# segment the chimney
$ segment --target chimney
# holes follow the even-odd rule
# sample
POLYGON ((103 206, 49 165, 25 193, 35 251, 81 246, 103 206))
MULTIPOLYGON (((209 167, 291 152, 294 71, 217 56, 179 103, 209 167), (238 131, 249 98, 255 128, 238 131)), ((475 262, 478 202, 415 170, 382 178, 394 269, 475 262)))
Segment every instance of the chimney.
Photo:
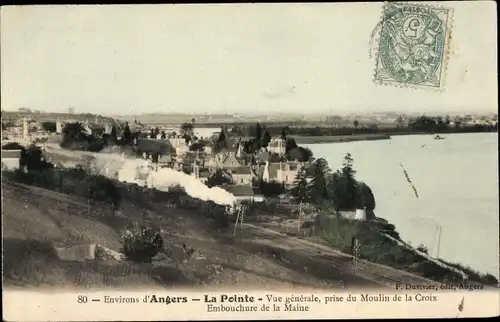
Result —
POLYGON ((267 182, 270 178, 269 177, 269 161, 266 160, 266 162, 264 168, 263 175, 262 179, 267 182))
POLYGON ((57 120, 56 123, 56 133, 59 134, 62 132, 62 122, 59 120, 57 120))
POLYGON ((29 135, 29 131, 27 119, 25 118, 23 118, 23 139, 28 139, 29 135))
POLYGON ((195 162, 194 164, 194 173, 196 178, 199 178, 199 167, 195 162))

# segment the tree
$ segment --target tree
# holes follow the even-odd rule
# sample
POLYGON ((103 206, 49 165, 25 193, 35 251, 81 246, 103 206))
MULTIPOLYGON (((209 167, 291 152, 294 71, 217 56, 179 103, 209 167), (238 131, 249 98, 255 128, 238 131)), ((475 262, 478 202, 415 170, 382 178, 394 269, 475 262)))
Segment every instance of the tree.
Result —
POLYGON ((404 126, 404 120, 402 115, 398 115, 397 119, 396 120, 397 127, 399 128, 404 126))
POLYGON ((293 186, 291 190, 291 194, 298 203, 301 203, 306 202, 310 200, 310 189, 307 181, 305 169, 301 169, 297 175, 294 182, 293 186))
POLYGON ((312 172, 313 178, 311 182, 311 196, 313 201, 318 204, 326 201, 329 197, 327 186, 327 178, 331 175, 331 171, 326 160, 322 158, 315 161, 312 165, 312 172))
POLYGON ((21 151, 25 149, 24 146, 23 146, 16 142, 11 142, 2 146, 2 150, 21 150, 21 151))
POLYGON ((32 172, 33 170, 38 172, 46 170, 53 165, 42 160, 42 152, 40 148, 34 145, 32 145, 27 148, 21 150, 21 154, 20 165, 21 167, 26 166, 28 171, 32 172))
POLYGON ((150 227, 141 227, 140 229, 133 231, 129 231, 128 234, 123 236, 123 250, 126 257, 133 261, 150 263, 153 257, 155 256, 163 249, 164 243, 163 239, 158 231, 150 227))
POLYGON ((262 138, 262 142, 261 146, 267 148, 271 140, 271 133, 270 135, 269 131, 265 130, 264 133, 263 137, 262 138))
POLYGON ((285 143, 287 139, 286 135, 285 128, 283 128, 281 134, 281 139, 285 141, 285 143))
POLYGON ((221 131, 216 141, 214 149, 216 153, 223 149, 227 148, 228 146, 228 145, 224 128, 221 127, 221 131))
POLYGON ((42 122, 41 127, 47 132, 51 133, 55 133, 57 127, 56 122, 50 121, 45 121, 47 122, 42 122))
POLYGON ((231 128, 231 133, 241 136, 244 136, 244 133, 242 129, 238 126, 235 126, 231 128))
POLYGON ((262 139, 262 128, 260 124, 258 122, 256 125, 256 133, 255 137, 256 141, 260 143, 262 139))
POLYGON ((254 151, 253 147, 254 145, 254 139, 250 139, 248 140, 247 140, 242 143, 243 145, 243 149, 244 153, 248 154, 249 153, 253 153, 254 151))
POLYGON ((287 159, 291 161, 305 162, 309 162, 312 158, 313 154, 311 150, 308 148, 301 147, 297 147, 288 151, 286 154, 287 155, 287 159))
POLYGON ((78 122, 66 124, 62 131, 62 139, 60 143, 60 146, 67 149, 98 152, 102 150, 105 146, 106 138, 96 138, 91 134, 87 134, 84 125, 78 122))
POLYGON ((77 122, 73 122, 75 123, 70 123, 66 124, 62 130, 62 140, 60 145, 63 147, 67 147, 73 143, 85 141, 89 142, 88 141, 87 137, 84 133, 84 127, 81 123, 77 122))
POLYGON ((298 146, 294 138, 290 138, 286 140, 286 145, 285 150, 288 155, 288 153, 289 151, 293 149, 298 148, 298 146))
POLYGON ((215 173, 213 173, 210 177, 209 176, 205 182, 206 185, 211 188, 211 187, 220 186, 231 184, 233 183, 232 180, 229 175, 228 175, 220 169, 217 169, 215 173))
POLYGON ((285 188, 284 184, 277 182, 267 182, 263 180, 259 180, 257 184, 256 184, 259 188, 262 194, 266 197, 273 197, 278 196, 286 192, 286 188, 285 188))
POLYGON ((359 125, 359 121, 358 120, 354 120, 353 123, 354 127, 357 129, 359 125))
POLYGON ((123 141, 128 144, 132 139, 131 131, 129 125, 127 121, 125 124, 123 135, 123 141))
POLYGON ((353 163, 354 161, 349 152, 344 158, 342 169, 331 175, 327 183, 327 188, 330 195, 330 198, 334 204, 336 210, 351 210, 356 208, 358 195, 358 184, 355 178, 355 174, 356 172, 353 167, 353 163))
POLYGON ((191 151, 195 151, 202 152, 206 149, 205 148, 204 142, 202 142, 198 141, 190 145, 189 150, 191 151))
POLYGON ((113 123, 111 130, 110 137, 111 135, 111 140, 113 140, 113 142, 117 142, 117 132, 116 127, 113 123))
POLYGON ((270 155, 269 162, 273 163, 286 162, 286 157, 277 153, 273 153, 270 155))
POLYGON ((363 182, 359 182, 357 186, 357 193, 356 208, 361 209, 367 208, 365 209, 368 211, 372 211, 374 210, 376 205, 374 196, 372 191, 369 186, 365 183, 363 182))
POLYGON ((187 135, 191 136, 193 135, 193 131, 194 127, 193 123, 183 123, 181 126, 180 131, 181 135, 187 135))

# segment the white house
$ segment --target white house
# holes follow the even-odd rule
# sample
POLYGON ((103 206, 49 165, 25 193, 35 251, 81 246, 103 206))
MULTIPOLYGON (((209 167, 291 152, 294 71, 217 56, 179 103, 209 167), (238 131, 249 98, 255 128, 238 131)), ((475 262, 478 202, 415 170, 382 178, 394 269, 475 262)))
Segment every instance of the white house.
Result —
POLYGON ((276 153, 280 155, 284 155, 286 151, 286 144, 284 140, 280 138, 273 138, 269 143, 267 150, 272 153, 276 153))
POLYGON ((21 150, 1 150, 1 166, 2 170, 15 170, 20 168, 20 166, 21 150))
POLYGON ((186 142, 185 139, 180 136, 175 136, 177 137, 170 138, 169 140, 172 146, 175 148, 177 156, 178 155, 182 155, 188 152, 189 150, 189 146, 186 142))
POLYGON ((340 216, 347 219, 354 220, 363 221, 367 220, 366 211, 366 209, 355 209, 357 210, 347 211, 339 211, 340 216))
POLYGON ((301 169, 305 164, 300 162, 287 162, 271 163, 267 161, 263 167, 262 172, 262 179, 267 182, 274 181, 288 185, 293 184, 298 174, 301 169))

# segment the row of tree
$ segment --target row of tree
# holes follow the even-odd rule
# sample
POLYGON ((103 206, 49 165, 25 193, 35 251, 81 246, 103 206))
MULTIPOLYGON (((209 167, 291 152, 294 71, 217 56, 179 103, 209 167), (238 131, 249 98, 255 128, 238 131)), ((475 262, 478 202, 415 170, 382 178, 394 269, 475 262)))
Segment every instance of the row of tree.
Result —
POLYGON ((326 160, 321 158, 314 161, 309 172, 305 167, 300 171, 295 180, 291 193, 298 203, 306 202, 321 206, 334 207, 337 211, 342 210, 362 209, 365 208, 370 211, 373 211, 375 207, 375 199, 369 186, 362 182, 358 182, 355 177, 356 172, 353 166, 354 161, 351 155, 347 154, 344 159, 342 168, 334 172, 330 169, 326 160))
MULTIPOLYGON (((420 133, 438 133, 438 132, 451 133, 495 132, 498 128, 497 123, 491 124, 468 124, 458 119, 451 121, 451 118, 420 116, 406 120, 397 120, 394 127, 381 127, 374 123, 369 123, 363 124, 357 120, 353 121, 352 126, 338 126, 324 125, 320 126, 296 125, 292 126, 270 125, 266 125, 266 130, 273 136, 278 136, 284 129, 288 135, 307 136, 334 136, 358 134, 409 134, 417 132, 420 133)), ((257 130, 253 125, 238 125, 231 128, 231 133, 241 136, 255 136, 257 130)))
POLYGON ((62 136, 60 144, 61 147, 68 149, 98 152, 107 147, 118 145, 121 146, 130 145, 135 141, 133 140, 140 137, 138 132, 132 134, 128 123, 125 124, 122 130, 121 137, 119 140, 116 127, 114 124, 109 133, 104 133, 104 130, 100 131, 97 131, 91 128, 91 133, 88 133, 85 125, 79 122, 74 122, 72 123, 67 123, 62 130, 62 136))

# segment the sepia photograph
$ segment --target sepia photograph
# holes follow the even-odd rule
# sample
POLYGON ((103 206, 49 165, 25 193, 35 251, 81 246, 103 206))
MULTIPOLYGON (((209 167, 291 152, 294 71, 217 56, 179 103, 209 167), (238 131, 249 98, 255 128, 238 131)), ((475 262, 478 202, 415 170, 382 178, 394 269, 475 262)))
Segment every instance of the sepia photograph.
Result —
POLYGON ((497 39, 495 2, 485 1, 454 1, 450 2, 379 2, 287 4, 72 5, 6 6, 1 8, 1 149, 3 292, 39 292, 31 297, 72 291, 77 295, 23 310, 25 303, 5 300, 3 308, 23 320, 40 319, 70 320, 138 318, 136 305, 166 304, 181 315, 141 317, 151 319, 249 319, 293 317, 294 311, 310 318, 338 318, 328 305, 351 305, 350 317, 429 315, 482 315, 481 307, 468 305, 461 293, 489 305, 483 312, 499 314, 499 223, 497 39), (449 303, 436 295, 441 292, 455 296, 449 303), (492 300, 478 300, 482 291, 495 296, 492 300))

